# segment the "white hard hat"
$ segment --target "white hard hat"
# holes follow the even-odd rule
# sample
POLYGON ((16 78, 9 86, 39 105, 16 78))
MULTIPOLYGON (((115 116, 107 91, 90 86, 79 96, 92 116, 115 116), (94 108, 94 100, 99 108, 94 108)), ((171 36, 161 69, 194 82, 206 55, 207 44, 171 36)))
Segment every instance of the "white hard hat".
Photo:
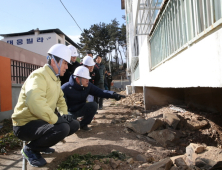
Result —
POLYGON ((71 50, 71 56, 73 57, 77 57, 78 55, 77 49, 73 46, 71 45, 66 46, 71 50))
POLYGON ((83 59, 83 65, 90 66, 94 66, 95 64, 95 62, 94 62, 92 57, 88 56, 85 56, 83 59))
POLYGON ((71 57, 71 52, 70 50, 66 45, 62 44, 56 44, 52 46, 48 51, 48 53, 52 55, 60 58, 63 59, 69 63, 70 63, 71 57))
POLYGON ((80 66, 76 68, 73 74, 75 77, 80 77, 88 79, 92 79, 91 78, 89 74, 89 69, 84 66, 80 66))

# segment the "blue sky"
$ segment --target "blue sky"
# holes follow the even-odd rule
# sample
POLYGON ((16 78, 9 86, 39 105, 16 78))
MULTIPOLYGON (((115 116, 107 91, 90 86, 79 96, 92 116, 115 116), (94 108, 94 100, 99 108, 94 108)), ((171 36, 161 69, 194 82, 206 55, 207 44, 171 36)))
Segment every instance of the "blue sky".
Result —
MULTIPOLYGON (((0 34, 16 33, 29 31, 29 30, 38 28, 41 30, 58 28, 68 36, 76 42, 78 42, 78 39, 81 33, 81 31, 77 26, 71 17, 64 8, 59 0, 2 0, 0 4, 0 15, 1 19, 0 24, 0 34)), ((102 22, 106 23, 110 23, 112 19, 116 18, 119 22, 121 24, 125 22, 121 16, 125 14, 125 10, 121 10, 121 0, 62 0, 63 3, 82 29, 89 29, 92 24, 96 24, 102 22)))

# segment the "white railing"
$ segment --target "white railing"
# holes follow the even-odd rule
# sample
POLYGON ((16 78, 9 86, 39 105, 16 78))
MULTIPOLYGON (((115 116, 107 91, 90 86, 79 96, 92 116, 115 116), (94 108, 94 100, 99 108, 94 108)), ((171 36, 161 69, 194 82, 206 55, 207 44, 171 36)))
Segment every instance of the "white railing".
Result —
POLYGON ((221 22, 222 14, 222 0, 169 0, 162 12, 160 19, 153 32, 150 39, 151 51, 151 65, 152 69, 156 67, 177 53, 190 45, 198 38, 202 37, 211 30, 214 29, 215 25, 218 25, 216 21, 221 22))
POLYGON ((135 30, 135 34, 138 35, 148 35, 150 32, 156 19, 160 9, 163 2, 163 0, 138 0, 137 12, 136 17, 135 30))

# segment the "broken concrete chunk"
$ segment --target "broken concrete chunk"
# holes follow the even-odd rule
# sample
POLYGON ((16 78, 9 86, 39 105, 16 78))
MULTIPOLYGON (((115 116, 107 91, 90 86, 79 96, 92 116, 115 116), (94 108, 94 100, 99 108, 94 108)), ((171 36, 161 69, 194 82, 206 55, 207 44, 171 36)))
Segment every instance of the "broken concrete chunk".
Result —
POLYGON ((198 145, 195 149, 195 153, 199 154, 203 152, 204 152, 205 148, 206 147, 202 145, 198 145))
POLYGON ((160 119, 158 119, 150 118, 146 120, 142 119, 137 120, 133 122, 126 122, 125 126, 129 128, 138 133, 142 134, 149 133, 157 129, 164 124, 163 123, 160 119))
POLYGON ((120 164, 122 162, 119 160, 115 161, 112 157, 110 160, 110 164, 113 169, 117 168, 120 164))
POLYGON ((173 130, 166 129, 162 130, 154 131, 148 134, 148 136, 156 140, 156 142, 157 142, 163 146, 165 147, 168 146, 172 146, 176 144, 177 143, 178 143, 180 135, 177 131, 173 130))
POLYGON ((167 159, 164 159, 160 161, 155 163, 147 168, 147 170, 158 170, 156 169, 170 170, 173 165, 173 163, 171 159, 169 158, 165 158, 167 159))
POLYGON ((147 163, 147 159, 146 156, 145 156, 141 154, 140 154, 136 156, 137 161, 141 161, 145 163, 146 161, 147 163))
POLYGON ((164 120, 169 126, 174 128, 175 130, 177 126, 180 121, 180 120, 177 115, 178 114, 172 113, 164 113, 163 116, 164 120))
POLYGON ((183 166, 187 166, 187 165, 183 158, 180 157, 180 158, 175 159, 175 163, 177 167, 183 166))
POLYGON ((205 158, 197 158, 195 161, 195 166, 196 166, 202 169, 210 169, 217 163, 215 161, 205 158))
POLYGON ((190 145, 186 147, 186 151, 187 159, 186 158, 188 165, 195 165, 195 159, 197 158, 197 154, 198 154, 202 153, 205 149, 206 148, 205 146, 193 143, 190 143, 190 145))
POLYGON ((187 127, 191 129, 192 130, 197 130, 202 128, 208 125, 208 122, 205 120, 203 120, 199 121, 201 120, 191 119, 193 120, 188 120, 187 123, 187 127))
POLYGON ((133 158, 129 158, 126 162, 129 164, 132 164, 134 162, 133 158))
POLYGON ((191 143, 190 145, 186 147, 186 154, 187 158, 186 159, 186 163, 189 165, 195 165, 195 160, 197 156, 197 153, 196 155, 195 150, 197 146, 197 144, 191 143))
POLYGON ((200 154, 195 153, 196 149, 198 146, 198 144, 191 143, 186 149, 186 156, 187 154, 186 163, 190 166, 194 166, 194 165, 200 168, 201 169, 203 168, 212 169, 216 168, 219 169, 221 168, 222 170, 222 150, 218 148, 211 146, 207 146, 209 147, 204 148, 204 152, 198 153, 200 154))
POLYGON ((182 108, 180 107, 185 107, 186 109, 186 106, 184 106, 178 107, 173 105, 169 105, 170 109, 175 111, 180 112, 182 113, 186 111, 186 110, 182 108))
POLYGON ((139 168, 146 168, 150 166, 151 165, 153 164, 145 163, 141 165, 140 164, 139 168))
POLYGON ((179 158, 182 158, 184 161, 186 159, 186 155, 180 155, 171 157, 169 158, 172 160, 173 164, 175 164, 175 160, 179 158))

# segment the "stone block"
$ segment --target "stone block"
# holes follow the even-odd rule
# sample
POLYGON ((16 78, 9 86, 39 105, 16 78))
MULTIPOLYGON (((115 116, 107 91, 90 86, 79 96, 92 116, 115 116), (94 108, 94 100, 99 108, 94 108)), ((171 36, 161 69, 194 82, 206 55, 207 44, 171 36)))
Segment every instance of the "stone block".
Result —
POLYGON ((164 120, 169 126, 174 128, 175 130, 177 126, 180 121, 180 120, 177 115, 178 114, 172 113, 164 113, 163 116, 164 120))
POLYGON ((156 169, 170 170, 173 165, 173 163, 171 159, 170 158, 166 158, 160 161, 155 163, 147 168, 147 170, 158 170, 156 169))
POLYGON ((137 120, 133 122, 126 122, 125 127, 127 127, 140 134, 144 134, 149 133, 157 129, 163 125, 163 122, 159 119, 150 118, 146 120, 142 119, 137 120))
POLYGON ((179 132, 178 132, 174 130, 164 129, 165 130, 160 130, 154 131, 148 134, 148 136, 154 139, 158 143, 165 147, 168 146, 173 146, 178 143, 180 135, 179 132))

